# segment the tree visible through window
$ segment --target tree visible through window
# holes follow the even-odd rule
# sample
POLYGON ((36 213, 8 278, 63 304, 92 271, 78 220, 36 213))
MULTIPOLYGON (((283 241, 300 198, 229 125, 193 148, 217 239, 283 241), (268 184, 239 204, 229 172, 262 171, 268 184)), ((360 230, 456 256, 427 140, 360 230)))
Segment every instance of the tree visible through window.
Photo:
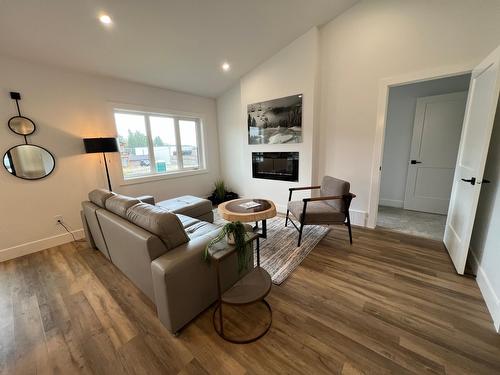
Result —
POLYGON ((200 119, 176 116, 115 110, 115 120, 120 148, 122 169, 124 178, 129 179, 152 175, 165 174, 182 171, 201 169, 200 143, 200 119))

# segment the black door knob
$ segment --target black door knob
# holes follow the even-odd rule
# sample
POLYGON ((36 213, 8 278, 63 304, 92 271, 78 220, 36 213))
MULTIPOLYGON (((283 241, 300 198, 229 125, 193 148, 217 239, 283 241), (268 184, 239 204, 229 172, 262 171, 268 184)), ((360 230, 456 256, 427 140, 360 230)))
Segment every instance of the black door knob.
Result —
POLYGON ((462 179, 464 178, 460 179, 465 182, 469 182, 471 185, 475 185, 476 183, 476 179, 477 178, 473 177, 470 179, 462 179))
POLYGON ((414 164, 420 164, 423 162, 415 160, 411 160, 411 162, 409 163, 414 164))

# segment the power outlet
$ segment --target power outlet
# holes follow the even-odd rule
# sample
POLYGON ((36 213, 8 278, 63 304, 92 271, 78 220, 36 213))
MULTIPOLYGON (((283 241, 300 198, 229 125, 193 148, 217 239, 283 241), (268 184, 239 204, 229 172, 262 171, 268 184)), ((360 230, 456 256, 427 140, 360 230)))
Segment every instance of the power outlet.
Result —
POLYGON ((56 225, 60 225, 61 222, 63 222, 63 216, 61 215, 56 215, 55 217, 54 215, 54 220, 56 225))

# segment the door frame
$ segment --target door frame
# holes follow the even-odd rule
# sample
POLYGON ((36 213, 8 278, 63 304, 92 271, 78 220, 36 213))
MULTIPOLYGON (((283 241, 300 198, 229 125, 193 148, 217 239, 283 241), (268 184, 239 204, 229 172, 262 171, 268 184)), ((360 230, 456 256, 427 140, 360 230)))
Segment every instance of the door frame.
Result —
POLYGON ((383 156, 389 99, 389 89, 404 85, 457 76, 471 73, 475 65, 471 64, 451 66, 427 70, 390 77, 382 78, 379 83, 377 109, 376 126, 372 160, 371 183, 369 201, 367 227, 372 228, 376 227, 380 194, 380 186, 382 162, 383 156))

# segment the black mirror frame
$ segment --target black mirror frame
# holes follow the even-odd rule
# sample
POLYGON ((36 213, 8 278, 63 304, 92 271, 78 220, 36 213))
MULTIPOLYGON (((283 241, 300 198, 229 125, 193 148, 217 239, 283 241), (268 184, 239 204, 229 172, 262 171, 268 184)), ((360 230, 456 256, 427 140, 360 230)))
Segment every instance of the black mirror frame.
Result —
POLYGON ((2 160, 2 164, 4 168, 11 176, 25 180, 32 181, 39 180, 47 177, 51 174, 52 174, 55 169, 56 165, 56 160, 54 156, 50 151, 43 147, 38 145, 30 144, 19 144, 10 148, 5 152, 3 157, 2 160), (10 151, 19 146, 32 146, 37 147, 47 152, 51 157, 53 161, 53 166, 49 173, 41 177, 33 178, 28 178, 16 175, 9 172, 4 162, 5 158, 10 151))
POLYGON ((18 135, 24 136, 25 137, 32 134, 36 131, 36 125, 34 122, 34 121, 27 117, 20 115, 19 115, 11 117, 8 121, 8 126, 11 131, 18 135), (11 125, 11 121, 17 118, 22 118, 29 121, 33 126, 33 131, 30 132, 25 134, 15 131, 11 125))

